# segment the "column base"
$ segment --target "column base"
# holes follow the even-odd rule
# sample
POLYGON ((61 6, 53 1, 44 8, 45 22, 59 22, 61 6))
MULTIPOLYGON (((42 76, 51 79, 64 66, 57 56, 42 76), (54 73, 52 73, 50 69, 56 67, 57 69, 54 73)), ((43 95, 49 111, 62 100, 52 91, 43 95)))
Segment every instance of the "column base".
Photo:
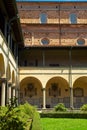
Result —
POLYGON ((42 110, 46 110, 46 106, 45 108, 42 108, 42 110))

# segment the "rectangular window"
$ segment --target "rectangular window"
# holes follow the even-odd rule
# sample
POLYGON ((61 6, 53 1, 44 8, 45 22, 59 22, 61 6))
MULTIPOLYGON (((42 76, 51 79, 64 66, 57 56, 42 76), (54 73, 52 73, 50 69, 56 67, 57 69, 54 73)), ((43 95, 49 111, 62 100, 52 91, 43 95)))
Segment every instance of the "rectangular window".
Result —
POLYGON ((71 25, 72 24, 76 24, 77 22, 77 15, 73 13, 71 14, 70 14, 69 18, 70 20, 71 25))
POLYGON ((40 16, 40 23, 47 23, 47 14, 43 13, 41 13, 40 16))

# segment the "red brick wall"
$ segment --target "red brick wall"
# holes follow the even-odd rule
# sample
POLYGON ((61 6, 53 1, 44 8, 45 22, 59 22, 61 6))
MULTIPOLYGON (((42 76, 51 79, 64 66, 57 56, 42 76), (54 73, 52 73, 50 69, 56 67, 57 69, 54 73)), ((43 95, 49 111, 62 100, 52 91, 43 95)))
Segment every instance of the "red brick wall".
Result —
POLYGON ((82 38, 85 39, 85 45, 87 45, 87 24, 86 26, 87 20, 87 3, 73 3, 75 2, 71 3, 49 3, 29 2, 30 3, 22 2, 17 2, 18 6, 22 28, 23 28, 23 32, 24 36, 25 46, 42 46, 41 43, 41 39, 44 38, 48 38, 50 42, 49 46, 57 46, 61 45, 68 46, 72 45, 75 46, 78 38, 82 38), (39 17, 41 13, 46 13, 48 18, 47 20, 47 24, 45 25, 41 25, 39 17), (76 25, 72 25, 70 22, 69 16, 71 13, 75 13, 77 16, 77 23, 76 25))

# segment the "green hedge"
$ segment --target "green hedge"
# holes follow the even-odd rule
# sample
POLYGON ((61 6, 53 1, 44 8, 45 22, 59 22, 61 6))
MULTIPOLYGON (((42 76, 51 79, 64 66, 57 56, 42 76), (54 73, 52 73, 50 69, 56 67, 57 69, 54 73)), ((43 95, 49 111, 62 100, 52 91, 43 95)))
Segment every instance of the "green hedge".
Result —
POLYGON ((30 130, 42 130, 40 118, 40 116, 38 112, 35 112, 34 115, 32 125, 32 129, 30 130))
POLYGON ((58 103, 55 107, 54 105, 54 109, 56 112, 59 111, 63 112, 67 111, 67 109, 63 103, 58 103))
POLYGON ((42 130, 40 124, 41 124, 40 121, 40 117, 39 112, 38 114, 36 108, 27 103, 23 104, 25 105, 20 105, 17 107, 14 106, 14 102, 13 105, 8 105, 5 107, 1 107, 0 105, 0 130, 42 130))
POLYGON ((19 105, 18 107, 10 106, 9 105, 4 107, 1 107, 0 105, 0 130, 29 130, 31 126, 32 121, 33 119, 31 115, 34 113, 34 108, 27 103, 23 104, 25 105, 19 105))
POLYGON ((54 113, 55 112, 51 113, 53 112, 49 113, 40 113, 41 118, 45 118, 43 117, 47 118, 45 117, 54 118, 80 118, 87 119, 87 113, 79 113, 81 112, 76 113, 72 112, 73 113, 69 112, 62 112, 56 113, 58 112, 54 113))
POLYGON ((87 104, 84 104, 80 109, 81 111, 86 112, 87 112, 87 104))

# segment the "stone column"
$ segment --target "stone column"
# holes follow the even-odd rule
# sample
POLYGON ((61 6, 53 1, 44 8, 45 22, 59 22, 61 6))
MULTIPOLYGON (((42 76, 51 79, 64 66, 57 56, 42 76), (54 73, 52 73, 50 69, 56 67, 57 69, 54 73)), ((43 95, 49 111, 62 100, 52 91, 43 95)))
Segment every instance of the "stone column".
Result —
POLYGON ((47 89, 43 88, 43 109, 46 109, 46 90, 47 89))
POLYGON ((2 78, 2 82, 1 91, 2 89, 1 94, 1 106, 5 106, 6 93, 6 80, 5 79, 3 80, 2 78))

